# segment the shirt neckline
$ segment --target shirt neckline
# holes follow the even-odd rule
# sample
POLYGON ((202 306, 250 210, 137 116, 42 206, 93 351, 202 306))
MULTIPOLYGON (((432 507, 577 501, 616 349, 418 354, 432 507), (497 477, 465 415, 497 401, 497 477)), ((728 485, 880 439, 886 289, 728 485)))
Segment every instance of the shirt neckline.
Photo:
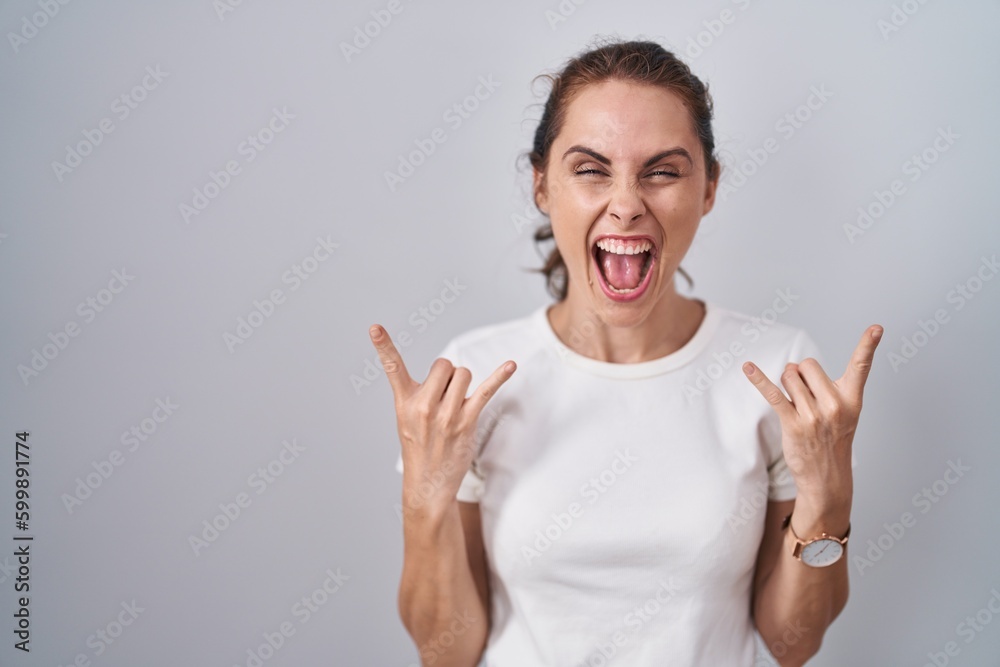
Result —
POLYGON ((643 362, 629 363, 614 363, 597 360, 580 354, 566 346, 559 338, 552 327, 547 315, 548 310, 555 304, 546 304, 537 308, 532 316, 536 326, 546 341, 556 352, 558 357, 565 363, 593 375, 619 379, 636 379, 660 375, 676 369, 692 361, 707 345, 717 328, 722 313, 719 307, 711 301, 700 299, 704 304, 706 311, 701 323, 693 336, 680 349, 661 357, 643 362))

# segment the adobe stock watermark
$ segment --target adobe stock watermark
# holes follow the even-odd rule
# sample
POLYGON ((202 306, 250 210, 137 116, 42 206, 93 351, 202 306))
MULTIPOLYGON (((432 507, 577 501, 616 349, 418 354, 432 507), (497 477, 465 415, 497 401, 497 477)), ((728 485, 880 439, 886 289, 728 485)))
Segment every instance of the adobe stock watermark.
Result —
POLYGON ((698 370, 693 381, 685 382, 682 391, 689 403, 702 396, 734 367, 740 365, 739 360, 748 353, 756 342, 779 321, 779 316, 787 313, 793 304, 800 299, 800 295, 793 294, 790 287, 775 290, 775 297, 770 307, 765 309, 757 316, 753 316, 741 326, 740 331, 743 338, 731 341, 729 347, 721 353, 717 352, 713 353, 713 360, 698 370))
MULTIPOLYGON (((767 505, 769 501, 769 481, 761 480, 754 484, 750 493, 741 497, 737 509, 729 513, 726 520, 732 533, 736 533, 741 529, 746 526, 762 512, 766 512, 767 505)), ((789 469, 785 466, 775 479, 775 484, 784 485, 794 479, 789 469)))
MULTIPOLYGON (((739 15, 731 9, 727 8, 721 11, 717 18, 706 20, 702 22, 703 29, 693 36, 688 38, 684 53, 689 61, 693 62, 702 55, 708 48, 712 46, 725 30, 727 26, 734 24, 739 15)), ((751 0, 732 0, 742 13, 751 5, 751 0)))
MULTIPOLYGON (((83 329, 80 323, 75 319, 71 319, 54 332, 48 332, 47 336, 48 342, 43 344, 40 349, 32 348, 27 364, 19 364, 16 369, 24 386, 28 386, 29 382, 40 375, 61 353, 65 351, 73 339, 80 335, 83 329)), ((127 273, 127 267, 120 270, 113 270, 106 288, 101 288, 94 296, 89 296, 78 304, 75 312, 83 321, 83 326, 92 323, 100 313, 107 309, 136 277, 127 273)))
MULTIPOLYGON (((875 538, 867 541, 866 545, 858 545, 853 548, 857 551, 867 547, 863 555, 859 552, 853 556, 851 561, 860 576, 882 559, 893 547, 901 541, 908 531, 915 527, 919 517, 911 512, 907 511, 902 513, 896 521, 883 523, 884 531, 875 538)), ((961 459, 947 461, 947 465, 941 477, 922 489, 912 497, 911 502, 921 515, 927 514, 972 468, 962 464, 961 459)))
MULTIPOLYGON (((273 317, 278 307, 286 302, 287 294, 280 288, 273 288, 264 298, 253 300, 251 309, 247 315, 239 317, 233 332, 225 331, 222 335, 223 341, 231 354, 235 352, 239 346, 247 342, 262 325, 273 317)), ((281 283, 289 286, 288 293, 294 293, 308 280, 314 275, 340 245, 331 241, 328 234, 326 238, 316 237, 316 244, 311 252, 285 270, 281 276, 281 283)))
POLYGON ((0 584, 4 583, 17 572, 18 568, 11 564, 9 556, 5 556, 0 564, 0 584))
MULTIPOLYGON (((439 145, 445 143, 449 137, 448 130, 441 127, 435 127, 426 138, 416 138, 413 143, 417 147, 405 154, 399 153, 397 166, 394 171, 385 170, 384 176, 388 189, 393 193, 425 163, 429 157, 435 153, 439 145)), ((491 74, 478 77, 478 84, 472 92, 461 100, 449 106, 442 115, 442 119, 448 126, 451 132, 457 131, 480 107, 482 103, 489 99, 501 85, 491 74)))
POLYGON ((294 636, 298 628, 309 622, 315 614, 328 604, 335 595, 351 577, 341 572, 341 568, 337 567, 335 572, 332 568, 327 568, 324 573, 325 577, 321 584, 292 605, 289 611, 289 617, 279 623, 275 630, 261 633, 263 641, 246 649, 246 658, 243 664, 234 663, 233 667, 259 667, 275 656, 280 649, 287 645, 289 639, 294 636), (299 623, 297 627, 292 618, 299 623))
POLYGON ((185 224, 190 224, 192 218, 198 216, 207 209, 211 202, 218 198, 222 192, 230 186, 234 178, 243 172, 243 166, 252 162, 271 145, 277 136, 285 131, 296 116, 287 110, 287 105, 280 109, 273 107, 271 118, 256 132, 249 135, 237 145, 235 152, 243 159, 234 158, 227 161, 219 171, 209 170, 208 179, 202 186, 193 187, 190 203, 185 201, 178 205, 178 211, 185 224))
POLYGON ((444 656, 455 643, 456 639, 466 633, 470 628, 481 620, 473 615, 467 610, 453 612, 451 616, 452 620, 447 629, 443 631, 434 639, 430 640, 419 648, 419 653, 423 664, 410 663, 409 667, 421 667, 425 665, 432 665, 439 659, 444 656))
POLYGON ((919 12, 922 7, 929 0, 903 0, 903 2, 892 4, 892 10, 887 18, 880 17, 876 22, 876 26, 881 34, 884 41, 888 41, 892 34, 900 31, 910 20, 914 16, 919 12))
POLYGON ((244 0, 213 0, 212 6, 220 22, 224 22, 227 15, 235 11, 236 9, 244 4, 244 0))
MULTIPOLYGON (((872 200, 857 209, 857 218, 855 223, 845 223, 843 227, 847 240, 853 245, 856 239, 866 233, 879 219, 883 217, 899 198, 906 194, 908 188, 902 179, 897 178, 890 182, 886 190, 874 190, 872 200)), ((919 153, 915 153, 900 166, 903 175, 908 176, 911 183, 917 181, 937 162, 941 155, 949 150, 960 136, 950 126, 937 128, 937 134, 933 141, 919 153)))
MULTIPOLYGON (((435 472, 425 471, 416 487, 405 494, 404 503, 394 503, 394 510, 401 524, 406 513, 423 508, 424 504, 435 496, 446 480, 446 476, 453 472, 455 463, 447 461, 435 472)), ((471 466, 475 458, 482 449, 486 439, 510 417, 499 413, 488 403, 481 413, 477 428, 468 441, 459 443, 457 448, 461 455, 457 465, 463 466, 467 469, 471 466)))
POLYGON ((533 202, 528 202, 521 211, 516 211, 510 215, 510 220, 516 234, 520 235, 525 228, 532 228, 543 219, 542 215, 533 202))
POLYGON ((769 162, 771 156, 779 151, 783 141, 787 142, 813 118, 819 110, 823 108, 834 95, 824 84, 810 86, 810 92, 804 102, 779 117, 774 124, 774 129, 780 137, 770 136, 762 142, 759 147, 747 149, 745 158, 737 164, 738 158, 733 158, 730 164, 726 164, 718 190, 718 194, 723 201, 743 187, 769 162))
MULTIPOLYGON (((991 623, 996 616, 1000 616, 1000 590, 994 586, 989 592, 990 596, 982 607, 966 617, 957 624, 954 633, 959 638, 963 639, 965 645, 971 644, 991 623)), ((928 660, 923 667, 945 667, 951 664, 953 658, 959 656, 962 646, 955 640, 948 640, 939 651, 931 651, 927 653, 928 660)))
MULTIPOLYGON (((543 217, 533 200, 533 185, 532 192, 520 212, 516 211, 510 215, 511 224, 514 228, 515 234, 520 235, 525 228, 533 227, 535 222, 541 221, 543 217)), ((624 127, 606 118, 602 122, 597 138, 591 140, 591 147, 598 152, 608 152, 613 149, 613 140, 622 137, 625 132, 624 127)), ((547 181, 546 186, 548 193, 552 196, 558 195, 562 187, 560 179, 552 179, 547 181)))
POLYGON ((341 41, 339 47, 347 63, 351 63, 354 58, 358 56, 371 45, 394 20, 412 0, 407 0, 405 5, 401 0, 389 0, 385 7, 369 11, 372 19, 354 28, 351 41, 341 41))
MULTIPOLYGON (((114 448, 107 457, 91 462, 92 471, 75 479, 76 484, 72 492, 62 493, 61 500, 70 516, 77 509, 111 478, 116 471, 126 460, 126 454, 121 450, 114 448)), ((180 406, 176 404, 168 397, 155 399, 155 406, 149 416, 134 424, 120 435, 120 441, 128 453, 134 453, 156 433, 159 429, 180 406)))
POLYGON ((49 24, 60 12, 63 6, 69 4, 70 0, 38 0, 36 4, 40 10, 23 16, 17 33, 10 30, 7 34, 8 40, 15 54, 49 24))
POLYGON ((644 626, 651 622, 680 591, 672 576, 666 581, 662 578, 656 579, 657 587, 654 593, 644 601, 622 616, 622 624, 626 629, 617 630, 606 639, 599 642, 581 664, 585 667, 605 667, 611 664, 619 664, 613 661, 621 650, 636 638, 644 626))
POLYGON ((81 131, 82 139, 73 145, 66 144, 64 162, 52 161, 51 166, 58 182, 62 183, 66 176, 82 165, 85 158, 92 154, 97 147, 116 129, 115 118, 119 123, 125 120, 148 98, 150 93, 158 88, 169 73, 161 71, 159 64, 145 67, 145 74, 139 83, 117 97, 111 103, 109 109, 114 116, 106 116, 100 120, 94 128, 87 128, 81 131))
POLYGON ((953 306, 950 314, 947 308, 938 308, 929 319, 918 319, 917 328, 911 335, 902 337, 900 348, 887 352, 887 359, 894 372, 898 373, 901 367, 910 363, 951 320, 952 315, 965 307, 1000 271, 1000 264, 995 253, 988 258, 982 255, 980 264, 972 275, 964 281, 956 284, 945 296, 945 301, 953 306))
POLYGON ((560 24, 565 23, 572 15, 576 13, 577 8, 585 4, 588 0, 560 0, 554 8, 548 9, 544 12, 544 16, 551 30, 554 31, 558 28, 560 24))
POLYGON ((756 654, 754 667, 778 667, 771 658, 780 658, 786 655, 791 648, 798 644, 810 629, 802 624, 801 618, 794 621, 786 622, 780 639, 768 645, 758 631, 758 641, 759 646, 766 648, 770 652, 771 656, 756 654))
POLYGON ((555 349, 561 360, 565 361, 572 354, 579 354, 578 350, 582 349, 585 341, 595 335, 599 328, 603 323, 594 310, 588 308, 578 320, 572 323, 568 332, 566 345, 559 341, 555 349))
MULTIPOLYGON (((440 296, 419 307, 410 314, 407 321, 416 329, 415 334, 419 335, 428 329, 431 323, 435 322, 448 310, 448 306, 456 301, 468 287, 460 282, 458 277, 444 280, 444 288, 440 291, 440 296)), ((364 389, 370 386, 377 380, 385 376, 377 352, 365 358, 360 374, 351 374, 348 378, 355 392, 359 396, 364 389)), ((391 338, 398 349, 404 349, 414 342, 413 334, 408 330, 403 330, 391 338)))
POLYGON ((583 349, 585 341, 595 335, 599 327, 603 326, 603 322, 594 310, 588 307, 578 320, 572 323, 567 334, 567 345, 559 341, 555 349, 561 360, 565 361, 573 354, 580 354, 579 350, 583 349))
MULTIPOLYGON (((92 660, 101 656, 120 640, 126 629, 130 627, 146 609, 139 606, 133 598, 130 602, 123 601, 119 604, 121 608, 109 622, 103 625, 86 638, 86 647, 92 650, 88 653, 79 651, 69 663, 65 667, 92 667, 92 660)), ((58 667, 63 667, 61 663, 58 667)))
MULTIPOLYGON (((202 521, 200 531, 189 535, 188 542, 195 556, 199 556, 239 519, 252 504, 253 498, 247 491, 241 491, 230 501, 223 502, 218 505, 220 512, 210 518, 202 521)), ((255 496, 259 496, 272 486, 297 459, 306 448, 294 439, 289 440, 284 440, 279 454, 265 465, 259 467, 247 477, 246 484, 253 491, 255 496)))
MULTIPOLYGON (((522 545, 520 552, 527 565, 532 565, 534 560, 546 552, 572 528, 585 513, 586 506, 578 501, 571 501, 563 511, 550 513, 551 522, 535 531, 533 542, 529 545, 522 545)), ((602 498, 639 459, 627 449, 615 449, 615 457, 610 464, 596 475, 587 480, 580 488, 580 496, 586 500, 588 505, 592 505, 602 498)))

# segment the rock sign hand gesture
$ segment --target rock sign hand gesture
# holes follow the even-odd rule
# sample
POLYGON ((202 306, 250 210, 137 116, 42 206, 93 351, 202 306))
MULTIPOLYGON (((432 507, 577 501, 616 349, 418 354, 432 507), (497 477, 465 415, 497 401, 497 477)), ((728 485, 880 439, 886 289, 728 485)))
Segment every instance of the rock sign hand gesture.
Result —
POLYGON ((508 359, 466 399, 466 394, 472 379, 471 372, 465 367, 455 367, 447 359, 439 358, 434 361, 425 381, 421 384, 411 378, 399 353, 385 330, 377 324, 371 327, 369 332, 393 391, 404 470, 404 506, 412 510, 420 507, 443 508, 453 501, 475 454, 474 439, 479 415, 489 401, 516 370, 516 364, 508 359))
POLYGON ((849 503, 852 492, 851 449, 862 406, 863 390, 872 365, 876 348, 883 332, 882 326, 874 325, 866 329, 854 351, 843 375, 836 382, 830 379, 815 359, 807 358, 798 363, 788 363, 780 379, 791 400, 750 361, 743 365, 744 373, 773 408, 780 420, 782 433, 782 447, 786 462, 800 493, 825 505, 840 501, 849 503))

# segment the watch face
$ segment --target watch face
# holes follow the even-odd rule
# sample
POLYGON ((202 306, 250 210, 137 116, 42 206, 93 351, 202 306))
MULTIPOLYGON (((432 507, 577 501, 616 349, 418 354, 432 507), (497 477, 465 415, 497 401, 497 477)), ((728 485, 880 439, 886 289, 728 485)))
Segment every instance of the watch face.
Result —
POLYGON ((827 539, 820 539, 803 546, 800 556, 803 563, 815 567, 823 567, 828 566, 838 561, 843 553, 843 547, 838 541, 827 539))

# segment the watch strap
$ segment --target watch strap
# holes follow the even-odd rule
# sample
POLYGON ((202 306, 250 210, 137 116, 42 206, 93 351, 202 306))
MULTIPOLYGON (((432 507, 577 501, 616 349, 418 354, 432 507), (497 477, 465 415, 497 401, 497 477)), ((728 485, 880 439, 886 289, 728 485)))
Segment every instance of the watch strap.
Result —
POLYGON ((802 549, 805 545, 820 539, 830 539, 839 542, 841 545, 846 546, 851 532, 851 526, 850 521, 846 532, 843 537, 838 537, 826 533, 822 533, 818 536, 807 540, 802 540, 794 531, 790 524, 792 514, 790 513, 784 519, 781 527, 783 531, 786 527, 796 541, 792 556, 799 557, 802 549))

